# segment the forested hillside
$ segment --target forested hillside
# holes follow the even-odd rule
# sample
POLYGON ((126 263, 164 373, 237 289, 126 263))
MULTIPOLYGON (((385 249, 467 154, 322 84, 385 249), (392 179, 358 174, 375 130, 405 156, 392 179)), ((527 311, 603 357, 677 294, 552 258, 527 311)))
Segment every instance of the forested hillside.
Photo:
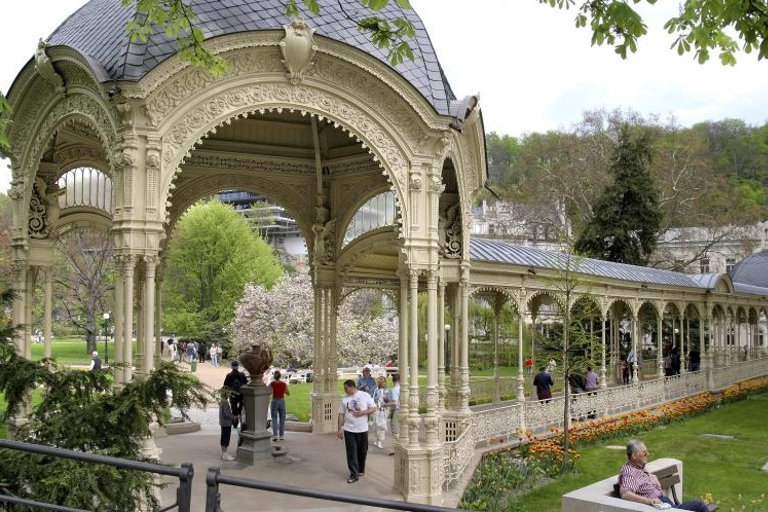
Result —
MULTIPOLYGON (((762 126, 751 126, 735 119, 699 123, 691 127, 680 127, 672 120, 655 117, 643 117, 633 112, 600 110, 585 113, 581 122, 571 128, 543 133, 532 133, 519 137, 491 133, 486 136, 489 168, 489 185, 501 199, 516 205, 516 210, 532 223, 551 224, 557 230, 558 217, 567 219, 570 232, 560 234, 568 243, 576 240, 592 218, 597 199, 613 181, 610 170, 622 125, 644 133, 650 144, 651 153, 648 165, 662 215, 659 233, 676 228, 751 225, 768 217, 768 122, 762 126)), ((495 200, 486 191, 480 199, 495 200)))

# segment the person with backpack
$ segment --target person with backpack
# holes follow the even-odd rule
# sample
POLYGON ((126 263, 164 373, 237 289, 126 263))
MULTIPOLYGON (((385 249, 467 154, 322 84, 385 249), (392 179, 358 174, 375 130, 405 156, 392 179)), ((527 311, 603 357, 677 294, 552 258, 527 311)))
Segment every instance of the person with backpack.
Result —
POLYGON ((235 360, 231 362, 231 371, 225 376, 224 387, 230 389, 232 393, 229 398, 232 410, 232 414, 236 421, 233 421, 233 426, 236 426, 239 421, 243 405, 243 398, 240 390, 243 385, 247 384, 247 378, 244 373, 239 371, 239 362, 235 360))

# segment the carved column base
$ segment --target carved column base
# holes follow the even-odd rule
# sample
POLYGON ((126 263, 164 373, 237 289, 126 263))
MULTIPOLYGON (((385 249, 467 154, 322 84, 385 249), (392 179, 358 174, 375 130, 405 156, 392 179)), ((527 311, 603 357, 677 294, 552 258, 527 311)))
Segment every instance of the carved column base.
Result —
POLYGON ((440 420, 440 442, 450 442, 454 441, 469 428, 471 415, 464 412, 452 410, 445 410, 440 420))
POLYGON ((236 460, 244 464, 253 465, 260 461, 272 459, 272 449, 270 443, 271 434, 267 430, 266 426, 269 401, 271 394, 271 388, 265 386, 257 379, 261 386, 249 384, 241 388, 245 413, 245 423, 242 429, 242 444, 237 448, 236 460))
POLYGON ((395 444, 395 489, 401 493, 405 501, 413 503, 419 503, 439 506, 443 505, 442 480, 442 446, 431 448, 423 446, 412 447, 395 444))
POLYGON ((311 398, 312 406, 312 434, 324 434, 336 432, 338 424, 338 410, 340 399, 339 395, 331 394, 312 394, 311 398))

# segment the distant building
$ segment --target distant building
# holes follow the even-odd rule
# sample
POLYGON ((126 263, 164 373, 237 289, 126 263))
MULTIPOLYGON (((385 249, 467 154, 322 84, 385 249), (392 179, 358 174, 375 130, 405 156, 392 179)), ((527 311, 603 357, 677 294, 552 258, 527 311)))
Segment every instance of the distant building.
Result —
MULTIPOLYGON (((703 274, 726 273, 738 262, 752 254, 768 249, 768 220, 751 226, 740 227, 728 226, 713 228, 696 227, 672 229, 663 234, 651 261, 651 266, 679 271, 690 274, 703 274)), ((501 201, 490 203, 484 200, 479 207, 473 209, 473 219, 472 234, 479 237, 500 239, 520 245, 555 251, 565 251, 568 246, 566 240, 570 239, 571 228, 564 214, 554 207, 542 219, 531 219, 531 210, 525 205, 515 205, 501 201)))
POLYGON ((231 205, 248 220, 254 230, 274 247, 285 263, 293 265, 303 265, 307 263, 308 254, 305 240, 296 222, 283 207, 270 203, 266 196, 246 191, 227 191, 217 194, 220 201, 231 205))

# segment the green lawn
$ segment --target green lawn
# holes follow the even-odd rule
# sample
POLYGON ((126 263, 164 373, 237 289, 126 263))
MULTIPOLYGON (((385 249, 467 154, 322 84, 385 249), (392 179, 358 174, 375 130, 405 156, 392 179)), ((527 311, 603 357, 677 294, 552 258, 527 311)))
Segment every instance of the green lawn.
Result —
MULTIPOLYGON (((697 417, 644 433, 638 436, 646 443, 652 458, 671 457, 683 460, 684 488, 684 500, 699 499, 709 492, 720 503, 720 511, 768 511, 768 499, 756 504, 749 504, 768 489, 768 474, 760 470, 768 460, 768 392, 736 403, 725 405, 697 417), (703 436, 704 433, 734 436, 733 441, 703 436)), ((629 438, 620 438, 613 441, 578 449, 581 457, 576 463, 576 472, 557 479, 529 493, 520 499, 508 510, 518 512, 561 512, 561 495, 576 489, 617 474, 626 459, 625 451, 606 448, 610 445, 623 447, 629 438)))
MULTIPOLYGON (((57 338, 52 345, 52 357, 56 359, 60 364, 69 365, 89 365, 91 356, 87 349, 86 342, 82 336, 74 336, 72 337, 57 338)), ((31 360, 39 360, 43 358, 44 348, 44 344, 32 344, 31 351, 31 360)), ((97 349, 103 361, 105 353, 103 340, 97 343, 97 349)), ((111 361, 114 351, 114 345, 111 339, 108 343, 109 356, 111 361)), ((134 354, 135 352, 135 341, 134 343, 134 354)))

